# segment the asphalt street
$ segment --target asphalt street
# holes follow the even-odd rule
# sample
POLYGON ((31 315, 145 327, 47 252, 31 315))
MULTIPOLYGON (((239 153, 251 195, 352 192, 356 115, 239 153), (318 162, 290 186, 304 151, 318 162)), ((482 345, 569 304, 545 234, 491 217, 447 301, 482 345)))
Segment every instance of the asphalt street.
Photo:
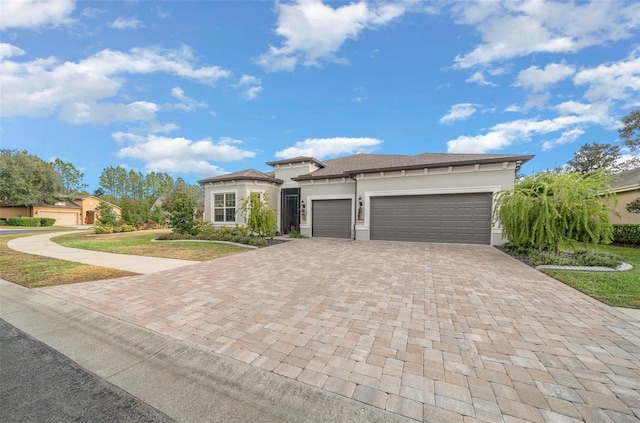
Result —
POLYGON ((167 423, 175 421, 122 390, 83 369, 70 359, 0 319, 0 421, 7 423, 16 422, 147 422, 167 423))

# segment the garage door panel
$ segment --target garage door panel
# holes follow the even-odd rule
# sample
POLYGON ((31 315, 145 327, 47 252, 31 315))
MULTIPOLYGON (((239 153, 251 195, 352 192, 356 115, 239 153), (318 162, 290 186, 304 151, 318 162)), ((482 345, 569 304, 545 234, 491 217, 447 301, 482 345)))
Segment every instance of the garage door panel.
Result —
POLYGON ((491 228, 491 193, 473 193, 469 194, 442 194, 409 196, 371 197, 370 239, 410 241, 465 243, 484 244, 490 244, 491 228))
POLYGON ((352 209, 351 204, 351 200, 344 200, 316 200, 312 201, 312 236, 317 237, 351 238, 351 215, 352 209))
POLYGON ((38 216, 42 218, 52 218, 57 220, 54 223, 55 226, 74 225, 78 225, 77 218, 77 213, 73 212, 62 212, 44 211, 40 211, 38 216))

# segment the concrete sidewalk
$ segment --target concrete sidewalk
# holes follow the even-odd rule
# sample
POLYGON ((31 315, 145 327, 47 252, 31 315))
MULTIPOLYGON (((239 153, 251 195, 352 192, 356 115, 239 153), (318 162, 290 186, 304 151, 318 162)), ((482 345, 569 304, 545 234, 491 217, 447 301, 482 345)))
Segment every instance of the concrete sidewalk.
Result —
POLYGON ((255 367, 220 355, 56 298, 34 290, 30 290, 0 279, 0 318, 65 355, 87 370, 126 391, 179 422, 209 422, 213 421, 236 422, 406 422, 411 420, 274 374, 255 367))
POLYGON ((147 274, 164 271, 198 263, 198 261, 181 260, 168 258, 150 257, 109 253, 63 247, 51 241, 52 237, 58 236, 69 232, 51 232, 30 236, 16 238, 8 242, 8 247, 24 253, 33 254, 92 265, 105 267, 143 274, 147 274))

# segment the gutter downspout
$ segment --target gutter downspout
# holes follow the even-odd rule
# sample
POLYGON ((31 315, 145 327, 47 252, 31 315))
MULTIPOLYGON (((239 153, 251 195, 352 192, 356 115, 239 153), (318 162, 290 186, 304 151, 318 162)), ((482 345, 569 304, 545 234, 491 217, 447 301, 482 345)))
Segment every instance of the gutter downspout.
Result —
POLYGON ((357 174, 349 174, 349 178, 355 182, 354 199, 355 204, 354 205, 354 211, 355 211, 354 215, 353 236, 353 240, 356 240, 356 230, 358 211, 358 185, 357 178, 354 176, 357 174))

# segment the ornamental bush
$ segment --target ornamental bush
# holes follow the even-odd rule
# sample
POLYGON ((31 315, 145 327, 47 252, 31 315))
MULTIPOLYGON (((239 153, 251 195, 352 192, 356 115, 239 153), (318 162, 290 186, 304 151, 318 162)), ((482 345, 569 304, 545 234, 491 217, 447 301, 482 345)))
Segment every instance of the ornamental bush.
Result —
POLYGON ((12 217, 7 220, 9 225, 12 226, 35 227, 41 226, 41 218, 31 217, 12 217))
POLYGON ((56 220, 55 218, 40 218, 41 224, 41 226, 53 226, 56 220))
POLYGON ((515 244, 542 250, 551 250, 558 254, 560 242, 582 241, 592 243, 611 243, 613 228, 608 214, 613 209, 604 202, 614 198, 609 184, 610 176, 606 171, 599 170, 585 175, 575 172, 566 172, 562 173, 547 171, 529 176, 515 186, 513 190, 503 191, 497 194, 494 212, 494 221, 500 221, 507 239, 515 244))
POLYGON ((613 227, 613 241, 617 243, 625 244, 629 244, 640 245, 640 224, 614 224, 613 227))

